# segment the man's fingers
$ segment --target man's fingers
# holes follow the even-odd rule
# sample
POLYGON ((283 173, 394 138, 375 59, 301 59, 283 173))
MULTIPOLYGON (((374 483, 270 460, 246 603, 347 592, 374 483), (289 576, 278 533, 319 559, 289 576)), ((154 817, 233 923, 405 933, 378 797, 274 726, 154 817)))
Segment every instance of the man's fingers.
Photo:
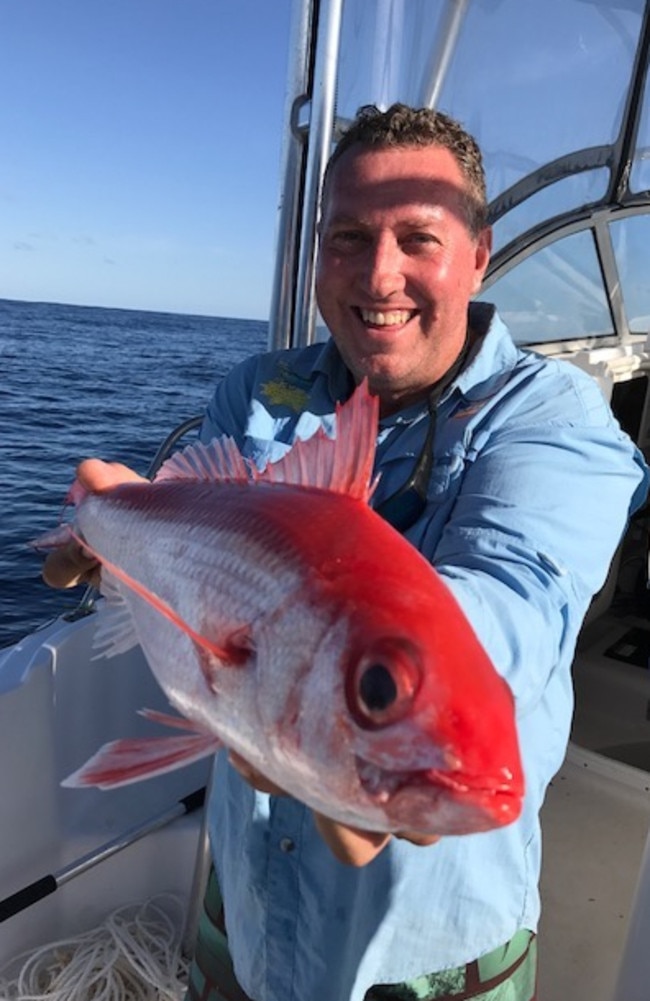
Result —
POLYGON ((145 479, 128 467, 120 463, 111 463, 92 458, 82 461, 77 469, 77 478, 85 488, 92 492, 97 492, 111 488, 121 483, 128 482, 146 481, 145 479))
POLYGON ((259 791, 273 795, 287 795, 284 791, 269 780, 243 758, 235 752, 229 751, 229 762, 241 776, 252 786, 259 791))
POLYGON ((77 542, 71 542, 62 548, 54 551, 47 556, 43 566, 42 575, 45 582, 53 588, 70 588, 82 583, 93 584, 99 584, 99 565, 96 559, 88 554, 77 542))
MULTIPOLYGON (((48 555, 43 565, 42 574, 44 581, 53 588, 69 588, 83 583, 98 586, 100 579, 100 565, 93 555, 74 540, 48 555)), ((77 467, 77 480, 88 492, 100 492, 126 482, 148 482, 142 477, 121 463, 110 463, 97 459, 86 459, 77 467)))

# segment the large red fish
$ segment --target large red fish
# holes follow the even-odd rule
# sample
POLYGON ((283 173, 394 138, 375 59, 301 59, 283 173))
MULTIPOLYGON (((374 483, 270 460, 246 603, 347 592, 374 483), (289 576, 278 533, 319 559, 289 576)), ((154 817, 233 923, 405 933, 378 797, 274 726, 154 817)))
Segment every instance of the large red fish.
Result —
POLYGON ((192 447, 167 462, 154 483, 130 483, 79 499, 74 531, 102 563, 103 589, 117 616, 98 638, 108 655, 139 642, 156 677, 174 707, 192 723, 179 722, 193 733, 153 741, 119 741, 105 747, 71 779, 72 784, 114 785, 159 773, 214 750, 216 737, 280 787, 323 814, 360 828, 387 831, 411 830, 443 835, 482 831, 512 822, 520 814, 523 785, 511 692, 488 659, 457 602, 428 562, 369 507, 378 404, 363 385, 338 412, 335 440, 320 432, 259 473, 247 464, 229 439, 192 447))

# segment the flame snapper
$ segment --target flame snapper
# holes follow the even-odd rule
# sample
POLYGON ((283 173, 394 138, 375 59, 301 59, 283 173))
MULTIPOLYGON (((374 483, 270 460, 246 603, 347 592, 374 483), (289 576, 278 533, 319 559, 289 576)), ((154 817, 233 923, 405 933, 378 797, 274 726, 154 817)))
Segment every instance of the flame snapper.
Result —
POLYGON ((75 522, 39 542, 50 545, 74 534, 102 563, 102 589, 109 606, 95 643, 107 657, 140 643, 154 675, 181 718, 148 712, 150 717, 187 730, 186 734, 108 743, 65 784, 112 787, 171 770, 227 745, 273 782, 324 815, 359 828, 383 831, 415 830, 440 835, 478 832, 514 822, 522 809, 523 781, 511 692, 490 661, 451 592, 426 559, 370 508, 378 403, 363 384, 337 412, 335 439, 320 431, 261 472, 248 465, 229 438, 191 447, 167 461, 153 483, 125 483, 99 493, 85 493, 77 483, 70 493, 77 506, 75 522))

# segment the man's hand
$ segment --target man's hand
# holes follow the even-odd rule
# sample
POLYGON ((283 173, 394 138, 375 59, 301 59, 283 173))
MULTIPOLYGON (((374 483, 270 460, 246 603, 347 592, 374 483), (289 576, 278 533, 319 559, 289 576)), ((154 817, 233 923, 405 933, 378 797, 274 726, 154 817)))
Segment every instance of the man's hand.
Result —
POLYGON ((336 822, 318 813, 314 813, 315 821, 318 830, 332 852, 338 860, 346 864, 358 867, 367 865, 379 854, 393 837, 405 840, 419 846, 428 846, 436 843, 440 838, 434 835, 421 834, 416 832, 401 832, 393 834, 382 832, 365 831, 336 822))
MULTIPOLYGON (((98 585, 100 573, 99 564, 91 554, 76 542, 72 542, 50 553, 45 560, 42 572, 44 581, 50 586, 56 588, 70 588, 82 583, 98 585)), ((81 463, 77 470, 77 479, 89 492, 100 492, 124 482, 141 481, 145 479, 127 467, 118 463, 107 463, 97 459, 88 459, 81 463)))
POLYGON ((272 795, 279 796, 286 796, 287 793, 269 780, 256 769, 251 766, 248 762, 234 751, 229 751, 228 760, 232 766, 246 782, 258 791, 272 795))
POLYGON ((345 864, 360 868, 370 863, 384 848, 392 837, 390 833, 366 831, 351 827, 330 819, 319 813, 314 812, 314 818, 316 826, 321 836, 337 860, 345 864))
MULTIPOLYGON (((321 836, 334 856, 342 863, 358 867, 367 865, 381 852, 393 835, 383 832, 365 831, 342 824, 314 811, 315 824, 321 836)), ((258 791, 277 796, 288 795, 285 791, 270 781, 235 752, 229 751, 229 762, 245 780, 258 791)), ((421 846, 428 846, 440 840, 437 836, 408 832, 402 832, 394 836, 421 846)))
POLYGON ((98 561, 74 540, 48 554, 42 567, 42 576, 45 583, 54 588, 70 588, 85 583, 98 587, 100 578, 100 569, 98 561))

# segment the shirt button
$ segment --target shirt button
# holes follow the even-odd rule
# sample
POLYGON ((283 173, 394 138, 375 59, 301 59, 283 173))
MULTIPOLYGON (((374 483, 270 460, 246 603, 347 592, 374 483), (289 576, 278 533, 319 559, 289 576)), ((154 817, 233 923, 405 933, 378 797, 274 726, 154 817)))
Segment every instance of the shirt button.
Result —
POLYGON ((282 837, 279 842, 279 846, 281 850, 286 853, 289 853, 293 851, 295 847, 295 843, 291 838, 287 837, 282 837))

